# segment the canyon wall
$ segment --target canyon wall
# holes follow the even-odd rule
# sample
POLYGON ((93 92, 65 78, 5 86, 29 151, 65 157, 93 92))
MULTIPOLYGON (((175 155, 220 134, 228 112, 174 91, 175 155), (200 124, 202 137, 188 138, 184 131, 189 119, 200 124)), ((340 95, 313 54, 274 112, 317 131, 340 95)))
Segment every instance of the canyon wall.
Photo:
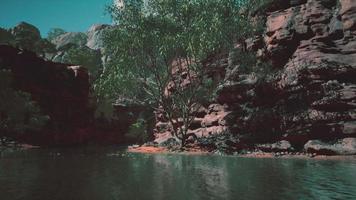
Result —
POLYGON ((98 98, 93 90, 95 80, 103 73, 105 64, 109 59, 109 53, 105 51, 103 40, 105 31, 110 29, 111 25, 93 25, 86 33, 74 32, 65 32, 49 40, 41 37, 40 31, 34 26, 25 22, 21 22, 11 29, 0 29, 0 69, 6 69, 11 70, 15 89, 21 91, 27 92, 45 115, 50 117, 49 123, 41 130, 36 133, 21 134, 19 139, 32 144, 47 145, 66 145, 90 143, 113 144, 129 142, 135 142, 125 136, 132 124, 143 114, 149 112, 147 108, 141 105, 118 100, 114 104, 108 100, 98 98))
MULTIPOLYGON (((89 75, 85 68, 78 66, 74 66, 46 61, 38 57, 35 53, 5 45, 0 45, 0 65, 1 69, 10 70, 13 81, 13 87, 17 90, 23 91, 30 94, 33 101, 37 102, 43 113, 49 116, 49 122, 46 126, 43 131, 42 139, 53 138, 56 133, 65 135, 69 132, 74 132, 80 129, 85 129, 88 125, 91 119, 92 113, 88 103, 89 98, 89 75)), ((35 138, 41 134, 24 134, 22 138, 35 138)))
MULTIPOLYGON (((225 137, 224 145, 236 150, 246 145, 255 145, 259 143, 271 143, 281 141, 288 141, 295 149, 300 149, 310 140, 319 140, 330 141, 338 139, 356 137, 356 18, 356 1, 346 0, 286 0, 282 1, 272 1, 265 12, 258 15, 265 15, 266 27, 264 34, 246 40, 246 45, 236 44, 235 52, 243 52, 247 46, 247 52, 253 52, 261 62, 255 66, 246 67, 239 63, 239 57, 233 58, 233 52, 210 59, 204 64, 213 70, 212 74, 218 74, 222 81, 218 88, 216 101, 202 109, 190 131, 200 137, 201 144, 213 137, 218 138, 225 137)), ((161 127, 166 127, 163 122, 158 122, 156 129, 156 142, 161 143, 169 139, 169 134, 161 127)))

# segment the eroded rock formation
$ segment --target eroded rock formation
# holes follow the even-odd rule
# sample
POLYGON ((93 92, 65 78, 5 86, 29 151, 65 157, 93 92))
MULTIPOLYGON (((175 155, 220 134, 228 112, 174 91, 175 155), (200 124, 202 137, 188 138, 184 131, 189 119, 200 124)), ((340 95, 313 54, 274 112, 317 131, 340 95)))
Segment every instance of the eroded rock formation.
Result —
MULTIPOLYGON (((219 71, 211 74, 218 74, 223 80, 218 88, 216 102, 204 109, 208 110, 214 106, 214 111, 205 111, 204 115, 199 116, 192 131, 199 137, 211 135, 227 134, 236 136, 238 139, 232 143, 233 147, 242 143, 271 143, 283 140, 289 142, 295 149, 303 149, 303 145, 309 140, 317 139, 326 141, 341 138, 356 137, 356 20, 356 1, 348 0, 289 0, 279 1, 275 0, 267 7, 266 18, 266 29, 264 34, 250 39, 246 41, 248 51, 255 53, 262 63, 253 67, 258 70, 245 71, 241 65, 231 61, 231 55, 208 60, 209 64, 219 71), (264 63, 272 63, 266 67, 264 63)), ((162 137, 167 137, 165 131, 156 132, 156 141, 162 141, 162 137)), ((241 51, 240 46, 236 45, 236 50, 241 51)), ((163 123, 158 123, 159 127, 163 123)))
POLYGON ((24 50, 20 50, 6 45, 0 45, 0 65, 1 69, 7 69, 11 71, 14 81, 14 88, 30 93, 33 100, 37 102, 44 113, 50 117, 49 123, 43 132, 47 131, 53 133, 74 132, 87 126, 90 121, 91 111, 88 105, 89 85, 89 79, 87 70, 79 66, 73 66, 45 61, 32 52, 24 50))

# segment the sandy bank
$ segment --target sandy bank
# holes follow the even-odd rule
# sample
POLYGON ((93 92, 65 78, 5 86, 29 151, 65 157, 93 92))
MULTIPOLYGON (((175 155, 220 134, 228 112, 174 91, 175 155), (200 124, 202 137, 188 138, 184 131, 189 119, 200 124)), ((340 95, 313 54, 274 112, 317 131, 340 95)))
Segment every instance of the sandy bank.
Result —
MULTIPOLYGON (((235 157, 248 158, 283 158, 287 159, 291 158, 296 159, 304 159, 327 160, 356 160, 356 155, 334 155, 330 156, 324 155, 315 155, 302 153, 294 154, 286 154, 282 155, 274 153, 264 152, 250 152, 250 153, 231 155, 235 157)), ((130 146, 129 148, 128 146, 127 152, 137 153, 152 154, 174 154, 197 155, 216 155, 215 153, 211 152, 205 151, 201 149, 193 148, 195 149, 185 149, 185 151, 176 151, 168 150, 170 149, 164 147, 144 146, 134 147, 130 146)))

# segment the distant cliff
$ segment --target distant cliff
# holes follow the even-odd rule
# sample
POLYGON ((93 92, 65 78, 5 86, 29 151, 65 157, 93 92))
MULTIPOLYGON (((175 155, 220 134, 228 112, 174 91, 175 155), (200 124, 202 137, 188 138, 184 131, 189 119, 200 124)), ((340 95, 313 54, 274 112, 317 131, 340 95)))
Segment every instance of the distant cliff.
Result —
POLYGON ((51 39, 42 38, 38 28, 25 22, 21 22, 11 29, 0 29, 0 69, 8 69, 12 71, 15 89, 29 93, 34 101, 39 104, 41 110, 50 117, 49 122, 39 134, 23 134, 20 138, 27 142, 44 145, 64 145, 89 143, 119 143, 128 142, 124 136, 131 124, 135 123, 140 113, 147 109, 140 105, 122 102, 113 103, 97 96, 93 91, 95 81, 103 72, 105 64, 109 58, 110 52, 105 52, 103 39, 106 31, 110 29, 111 25, 93 25, 86 33, 76 32, 65 32, 51 39))
POLYGON ((64 32, 55 37, 50 40, 46 38, 42 38, 38 28, 25 22, 21 22, 8 30, 0 28, 0 44, 8 45, 30 51, 35 53, 46 60, 63 63, 77 64, 81 62, 86 62, 86 67, 89 71, 91 80, 96 79, 102 71, 105 63, 108 58, 107 54, 104 54, 105 49, 103 43, 104 32, 110 28, 110 25, 93 25, 86 33, 78 32, 64 32), (78 58, 78 55, 85 55, 85 59, 78 58))

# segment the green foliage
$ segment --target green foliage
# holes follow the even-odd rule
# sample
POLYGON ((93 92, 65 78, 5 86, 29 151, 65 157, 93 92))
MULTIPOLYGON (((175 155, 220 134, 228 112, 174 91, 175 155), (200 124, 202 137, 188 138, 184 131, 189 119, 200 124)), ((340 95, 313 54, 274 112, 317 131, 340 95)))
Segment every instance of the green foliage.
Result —
POLYGON ((273 68, 273 66, 268 62, 259 60, 256 56, 256 52, 247 51, 243 51, 240 49, 234 49, 231 54, 231 64, 234 65, 238 65, 239 67, 239 73, 246 74, 252 74, 252 73, 257 77, 259 82, 263 82, 268 81, 269 78, 271 78, 277 74, 278 69, 273 68))
MULTIPOLYGON (((152 68, 165 80, 169 79, 169 75, 166 68, 174 58, 181 57, 197 61, 202 60, 212 53, 217 52, 223 49, 228 49, 232 47, 233 42, 250 36, 254 31, 254 27, 249 18, 249 11, 253 9, 248 0, 221 0, 217 1, 207 0, 191 1, 187 0, 177 1, 153 0, 144 2, 139 0, 131 0, 124 3, 124 10, 113 6, 108 8, 117 24, 117 28, 107 33, 105 39, 106 49, 114 54, 111 61, 106 68, 107 69, 98 83, 97 88, 99 92, 116 95, 128 92, 129 96, 135 96, 132 91, 142 91, 142 83, 152 83, 152 77, 148 77, 152 72, 152 68)), ((201 67, 199 64, 195 67, 201 67)))
MULTIPOLYGON (((63 62, 82 66, 89 70, 88 71, 90 75, 90 81, 94 87, 94 92, 95 90, 96 84, 95 84, 98 80, 99 76, 102 72, 102 64, 101 57, 100 53, 85 46, 80 47, 74 46, 68 49, 63 57, 63 62)), ((104 95, 97 94, 93 92, 94 93, 90 93, 91 97, 91 102, 96 108, 95 113, 95 117, 100 117, 101 113, 105 113, 105 118, 111 118, 113 111, 112 103, 111 99, 106 98, 104 95)))
POLYGON ((239 72, 241 73, 248 74, 257 71, 256 66, 258 61, 256 57, 255 52, 244 51, 240 49, 234 49, 231 54, 231 64, 234 65, 239 65, 239 72))
POLYGON ((71 47, 74 45, 81 47, 85 46, 87 42, 88 36, 84 33, 78 32, 76 33, 72 33, 71 36, 69 44, 62 47, 64 49, 66 49, 68 46, 71 47))
POLYGON ((217 83, 214 82, 212 78, 209 78, 204 76, 201 80, 199 84, 199 87, 197 91, 195 91, 197 96, 197 101, 202 104, 206 104, 212 102, 216 97, 217 83))
POLYGON ((35 48, 32 50, 39 54, 43 57, 45 57, 45 53, 55 53, 56 51, 55 45, 50 42, 50 41, 46 39, 42 39, 37 42, 36 41, 35 48))
POLYGON ((41 129, 45 125, 49 118, 48 116, 42 115, 39 108, 31 99, 31 95, 27 93, 19 91, 14 90, 11 86, 11 72, 6 71, 2 70, 0 73, 0 132, 5 133, 23 133, 27 131, 35 131, 41 129))
POLYGON ((105 49, 113 53, 104 73, 98 81, 96 89, 99 93, 110 94, 114 97, 120 94, 136 99, 142 100, 161 107, 166 117, 173 126, 174 135, 181 140, 183 146, 187 130, 194 117, 191 115, 196 107, 195 104, 209 96, 208 81, 205 80, 201 61, 215 53, 230 50, 235 42, 240 41, 250 36, 256 31, 255 26, 251 21, 250 14, 254 7, 249 3, 256 1, 244 0, 198 0, 194 1, 188 0, 173 1, 161 0, 131 0, 124 2, 124 6, 120 8, 114 6, 107 8, 117 24, 115 28, 106 33, 104 40, 105 49), (177 125, 180 118, 184 125, 177 125))
POLYGON ((11 33, 10 31, 6 30, 7 29, 0 28, 0 44, 7 44, 14 45, 15 41, 15 39, 11 33))
POLYGON ((36 52, 36 42, 40 40, 41 38, 40 33, 38 29, 32 25, 24 22, 21 22, 20 24, 11 29, 11 32, 14 37, 14 46, 20 48, 35 52, 36 52))
POLYGON ((147 142, 149 139, 148 127, 148 123, 145 119, 141 118, 137 119, 136 123, 132 124, 129 128, 129 130, 125 135, 128 141, 133 141, 141 143, 147 142))
POLYGON ((98 52, 97 52, 86 47, 73 47, 68 50, 63 58, 63 62, 70 63, 70 64, 79 65, 83 66, 87 68, 91 76, 90 76, 93 81, 97 79, 102 70, 102 66, 100 54, 99 56, 98 52))
POLYGON ((47 39, 50 41, 51 41, 60 35, 64 34, 65 32, 66 34, 66 31, 62 29, 58 28, 52 28, 48 33, 47 39))

